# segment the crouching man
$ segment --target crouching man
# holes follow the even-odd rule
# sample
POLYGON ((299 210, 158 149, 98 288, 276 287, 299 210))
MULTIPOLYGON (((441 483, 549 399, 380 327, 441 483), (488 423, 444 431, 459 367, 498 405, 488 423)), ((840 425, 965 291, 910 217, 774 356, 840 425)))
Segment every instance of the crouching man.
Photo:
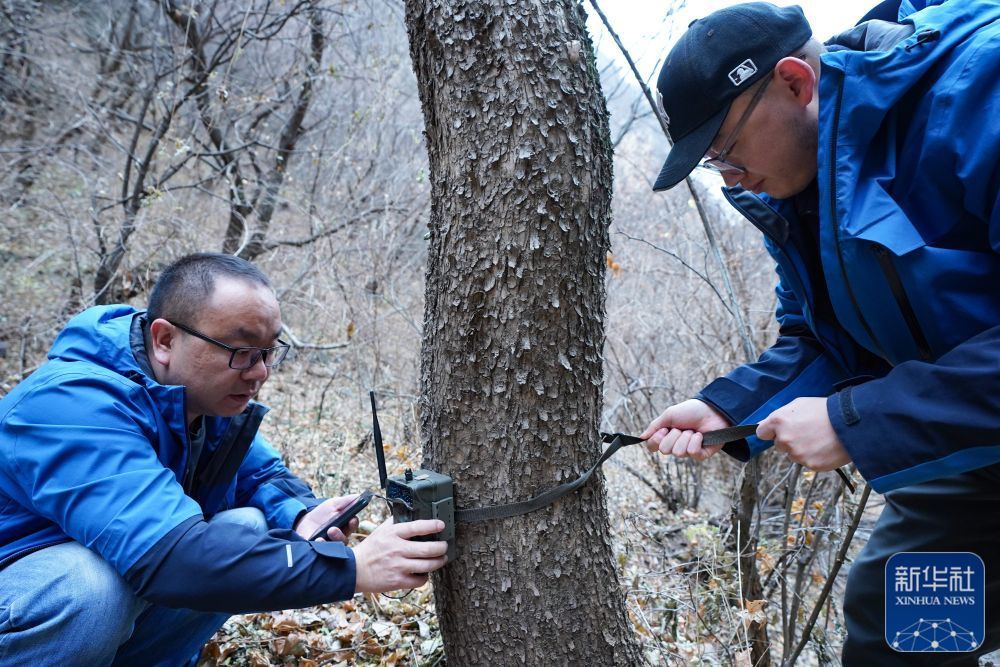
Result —
POLYGON ((279 338, 282 316, 267 277, 249 262, 227 255, 204 253, 184 257, 166 269, 154 287, 147 312, 120 305, 90 308, 71 320, 55 341, 47 362, 0 401, 0 665, 186 664, 232 613, 302 607, 350 598, 355 592, 378 592, 420 586, 429 573, 445 565, 446 542, 411 542, 412 537, 437 533, 444 525, 436 520, 381 526, 354 550, 345 545, 356 519, 343 532, 332 528, 324 541, 307 540, 327 520, 351 503, 352 497, 318 500, 305 483, 289 472, 257 429, 267 409, 252 400, 289 348, 279 338))

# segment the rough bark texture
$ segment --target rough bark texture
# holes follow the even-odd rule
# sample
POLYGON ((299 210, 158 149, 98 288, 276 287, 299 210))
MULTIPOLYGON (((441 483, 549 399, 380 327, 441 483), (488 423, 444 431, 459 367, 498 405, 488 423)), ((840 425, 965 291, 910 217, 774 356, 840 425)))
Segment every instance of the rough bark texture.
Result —
MULTIPOLYGON (((455 477, 457 506, 474 507, 523 500, 580 474, 598 456, 597 426, 601 402, 605 254, 608 248, 612 161, 607 115, 581 5, 570 0, 406 0, 407 26, 426 124, 432 199, 422 369, 424 465, 455 477)), ((458 527, 458 558, 435 577, 435 592, 449 665, 636 665, 643 661, 628 618, 613 556, 603 480, 599 477, 547 509, 520 517, 458 527)))

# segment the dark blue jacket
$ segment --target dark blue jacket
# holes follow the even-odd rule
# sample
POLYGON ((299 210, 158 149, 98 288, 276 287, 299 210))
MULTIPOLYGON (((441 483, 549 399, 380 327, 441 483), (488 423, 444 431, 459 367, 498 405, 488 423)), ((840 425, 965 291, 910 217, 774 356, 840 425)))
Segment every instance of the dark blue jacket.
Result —
MULTIPOLYGON (((880 492, 1000 462, 1000 73, 1000 4, 994 0, 952 0, 905 16, 909 35, 891 46, 882 41, 874 52, 844 49, 823 54, 819 92, 819 161, 815 201, 771 201, 735 188, 725 192, 731 203, 764 232, 767 250, 777 262, 779 339, 761 358, 708 385, 699 396, 738 423, 754 423, 798 396, 826 396, 831 423, 863 476, 880 492)), ((749 449, 727 448, 741 459, 769 445, 750 438, 749 449)))
POLYGON ((238 418, 205 417, 206 438, 199 464, 186 488, 184 473, 189 463, 184 386, 164 386, 154 380, 144 349, 140 313, 127 306, 94 307, 73 318, 56 339, 47 362, 0 401, 0 567, 35 550, 73 539, 99 553, 147 600, 168 606, 230 612, 298 607, 352 597, 355 585, 353 552, 340 543, 309 543, 290 530, 298 515, 320 503, 305 484, 291 474, 257 430, 266 408, 253 402, 238 418), (205 521, 220 511, 237 507, 259 507, 272 530, 261 536, 227 525, 210 525, 205 521))

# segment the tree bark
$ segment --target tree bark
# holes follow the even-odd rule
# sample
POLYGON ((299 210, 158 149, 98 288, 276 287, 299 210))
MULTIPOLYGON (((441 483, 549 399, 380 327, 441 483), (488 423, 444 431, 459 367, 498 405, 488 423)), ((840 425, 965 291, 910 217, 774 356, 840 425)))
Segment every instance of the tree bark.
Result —
MULTIPOLYGON (((612 159, 606 109, 581 6, 571 0, 406 0, 406 21, 425 120, 431 183, 430 237, 422 360, 422 434, 426 467, 454 476, 458 507, 475 507, 523 500, 582 473, 599 454, 597 427, 601 404, 605 258, 609 240, 612 159)), ((457 558, 434 577, 435 595, 449 665, 636 665, 643 661, 627 615, 613 555, 602 475, 543 511, 504 520, 457 526, 457 558)))

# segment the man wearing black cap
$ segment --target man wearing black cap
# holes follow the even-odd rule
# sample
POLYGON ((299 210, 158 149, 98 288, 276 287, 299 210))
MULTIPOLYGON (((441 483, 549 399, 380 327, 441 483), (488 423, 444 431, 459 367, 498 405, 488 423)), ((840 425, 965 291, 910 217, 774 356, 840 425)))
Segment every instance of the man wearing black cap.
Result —
MULTIPOLYGON (((975 552, 986 562, 986 635, 956 649, 978 653, 1000 642, 1000 576, 1000 534, 992 511, 1000 500, 1000 119, 1000 4, 994 0, 902 1, 899 23, 867 22, 821 46, 799 8, 750 3, 726 8, 692 24, 666 59, 656 85, 673 144, 653 190, 671 189, 700 165, 722 174, 726 199, 763 232, 765 245, 777 264, 779 338, 755 363, 743 365, 705 387, 695 398, 667 408, 643 433, 661 453, 704 460, 720 448, 703 446, 701 433, 733 424, 761 423, 755 437, 722 448, 743 461, 772 444, 793 461, 822 472, 852 462, 876 491, 886 493, 886 507, 872 537, 852 567, 845 597, 845 665, 919 664, 920 653, 896 653, 885 635, 885 563, 897 552, 975 552)), ((975 664, 971 652, 938 655, 931 664, 975 664)))

